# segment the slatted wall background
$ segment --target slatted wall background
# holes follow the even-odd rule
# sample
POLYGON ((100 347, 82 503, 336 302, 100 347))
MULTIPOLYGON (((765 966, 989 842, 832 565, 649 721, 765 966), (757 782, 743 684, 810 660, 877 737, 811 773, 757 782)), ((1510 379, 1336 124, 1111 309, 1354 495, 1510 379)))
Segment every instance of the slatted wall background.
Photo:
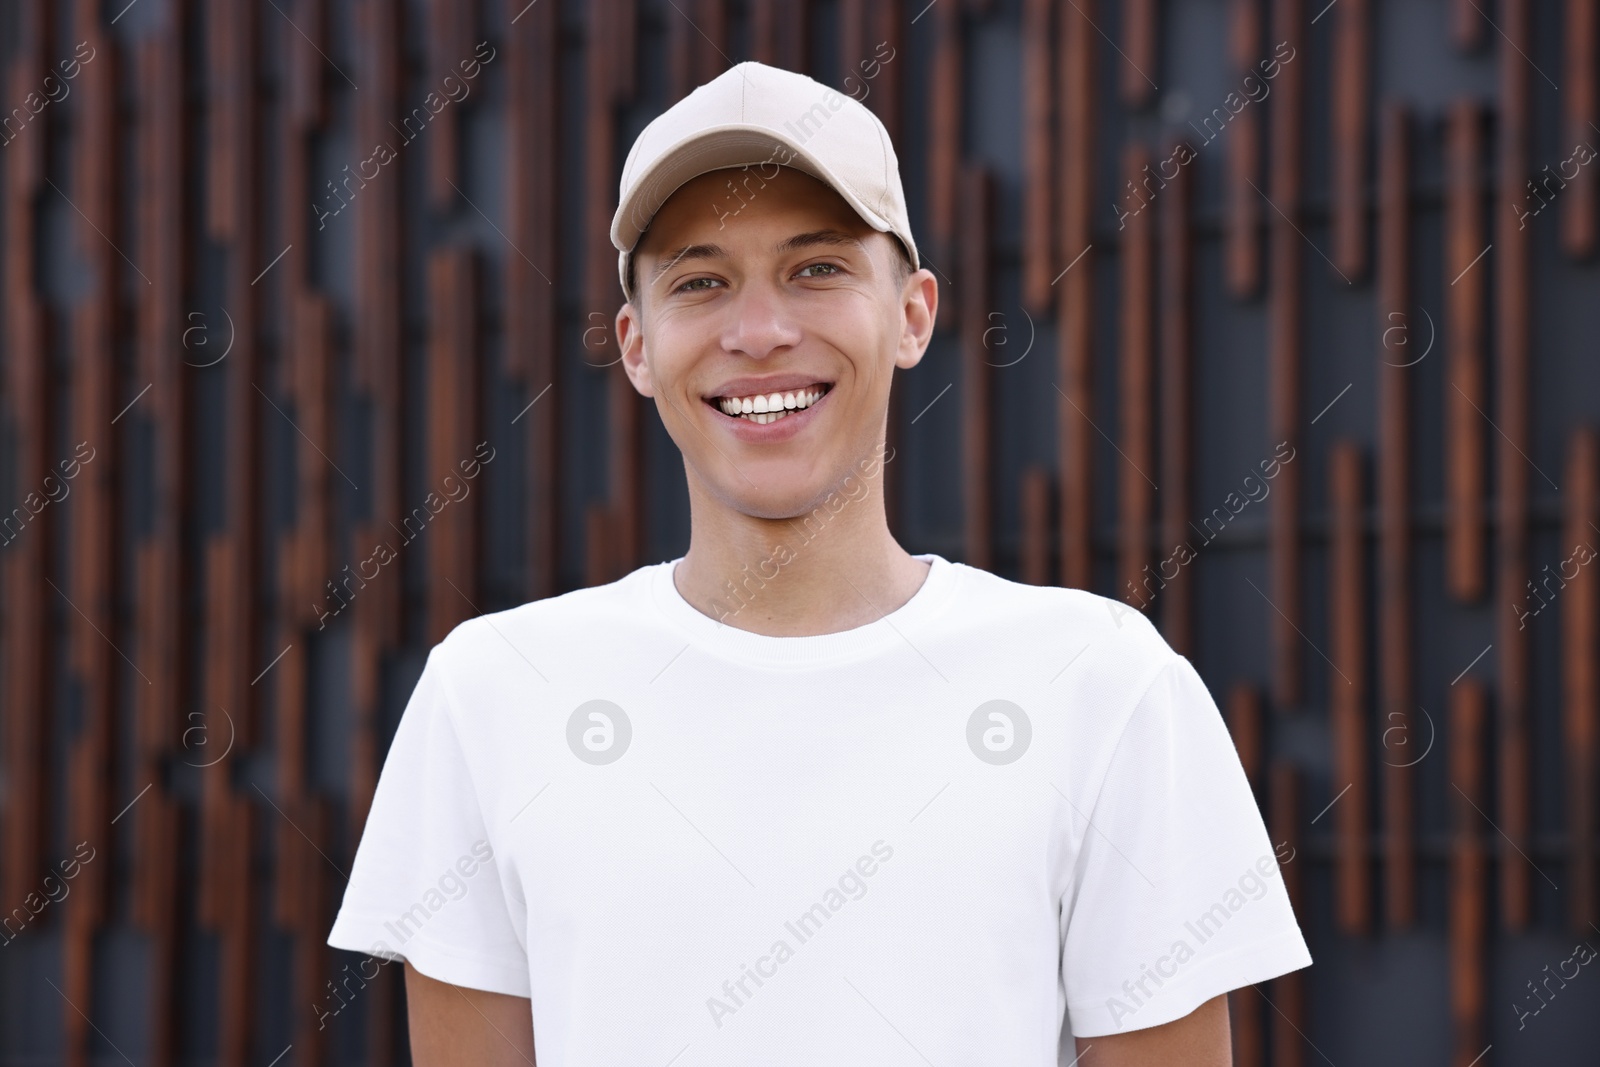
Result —
POLYGON ((1593 975, 1549 983, 1580 940, 1599 947, 1600 570, 1576 546, 1600 547, 1600 162, 1580 158, 1600 144, 1600 0, 1125 0, 666 0, 5 0, 0 5, 0 531, 0 1064, 388 1064, 405 1060, 400 982, 322 946, 392 729, 428 648, 464 617, 622 575, 687 547, 681 469, 653 412, 621 374, 609 325, 620 298, 606 230, 631 137, 666 104, 745 57, 795 67, 867 101, 896 138, 924 261, 943 285, 937 338, 893 395, 889 515, 902 542, 1030 582, 1084 586, 1144 607, 1209 680, 1254 783, 1318 966, 1233 995, 1237 1064, 1578 1064, 1600 1044, 1593 975), (417 511, 474 457, 469 496, 417 511))

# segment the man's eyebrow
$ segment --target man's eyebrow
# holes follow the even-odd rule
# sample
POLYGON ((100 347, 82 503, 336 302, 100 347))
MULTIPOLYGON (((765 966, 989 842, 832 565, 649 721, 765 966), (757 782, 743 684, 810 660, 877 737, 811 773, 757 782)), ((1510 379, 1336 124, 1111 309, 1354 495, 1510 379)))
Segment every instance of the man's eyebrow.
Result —
MULTIPOLYGON (((773 250, 780 255, 813 246, 853 246, 865 253, 866 247, 857 237, 836 229, 823 229, 794 235, 777 244, 773 250)), ((684 260, 728 258, 729 252, 721 246, 709 242, 684 246, 667 255, 650 273, 650 283, 654 284, 663 274, 684 260)))

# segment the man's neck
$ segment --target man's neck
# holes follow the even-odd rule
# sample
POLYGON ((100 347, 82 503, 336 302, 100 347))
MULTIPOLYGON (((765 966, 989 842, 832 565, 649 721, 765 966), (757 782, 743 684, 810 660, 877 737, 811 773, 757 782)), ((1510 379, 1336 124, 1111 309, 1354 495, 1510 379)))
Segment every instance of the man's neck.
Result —
POLYGON ((880 497, 846 505, 835 515, 824 509, 791 519, 767 520, 723 512, 717 521, 695 525, 690 547, 673 575, 679 593, 697 610, 732 627, 767 636, 807 636, 840 632, 866 625, 902 607, 920 588, 931 567, 906 552, 887 529, 880 497), (808 516, 830 514, 825 525, 805 522, 808 516))

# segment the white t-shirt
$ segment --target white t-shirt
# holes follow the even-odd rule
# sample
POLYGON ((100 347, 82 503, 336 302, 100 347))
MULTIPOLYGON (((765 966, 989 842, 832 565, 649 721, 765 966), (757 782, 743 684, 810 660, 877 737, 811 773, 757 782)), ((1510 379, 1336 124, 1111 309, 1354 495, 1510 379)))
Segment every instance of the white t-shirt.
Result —
POLYGON ((1168 1023, 1217 994, 1310 965, 1267 832, 1218 709, 1197 673, 1137 610, 1082 590, 1025 585, 928 553, 929 576, 906 604, 863 627, 820 636, 769 637, 718 623, 684 601, 671 576, 677 560, 645 566, 618 580, 463 622, 431 651, 386 759, 329 945, 409 961, 423 974, 460 985, 530 998, 539 1067, 841 1064, 1052 1065, 1071 1060, 1072 1039, 1168 1023))

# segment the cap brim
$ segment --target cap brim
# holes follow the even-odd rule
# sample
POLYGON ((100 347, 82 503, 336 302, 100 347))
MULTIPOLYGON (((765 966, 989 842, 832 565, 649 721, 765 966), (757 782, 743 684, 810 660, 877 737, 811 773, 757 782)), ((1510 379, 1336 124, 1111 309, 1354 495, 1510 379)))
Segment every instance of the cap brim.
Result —
POLYGON ((779 166, 788 166, 808 174, 833 188, 868 224, 881 231, 892 232, 892 224, 863 201, 850 186, 805 150, 799 142, 765 126, 727 125, 705 129, 666 152, 634 183, 625 201, 619 205, 611 226, 611 239, 621 254, 619 268, 663 204, 685 183, 702 174, 727 168, 748 167, 753 180, 774 178, 779 166))

